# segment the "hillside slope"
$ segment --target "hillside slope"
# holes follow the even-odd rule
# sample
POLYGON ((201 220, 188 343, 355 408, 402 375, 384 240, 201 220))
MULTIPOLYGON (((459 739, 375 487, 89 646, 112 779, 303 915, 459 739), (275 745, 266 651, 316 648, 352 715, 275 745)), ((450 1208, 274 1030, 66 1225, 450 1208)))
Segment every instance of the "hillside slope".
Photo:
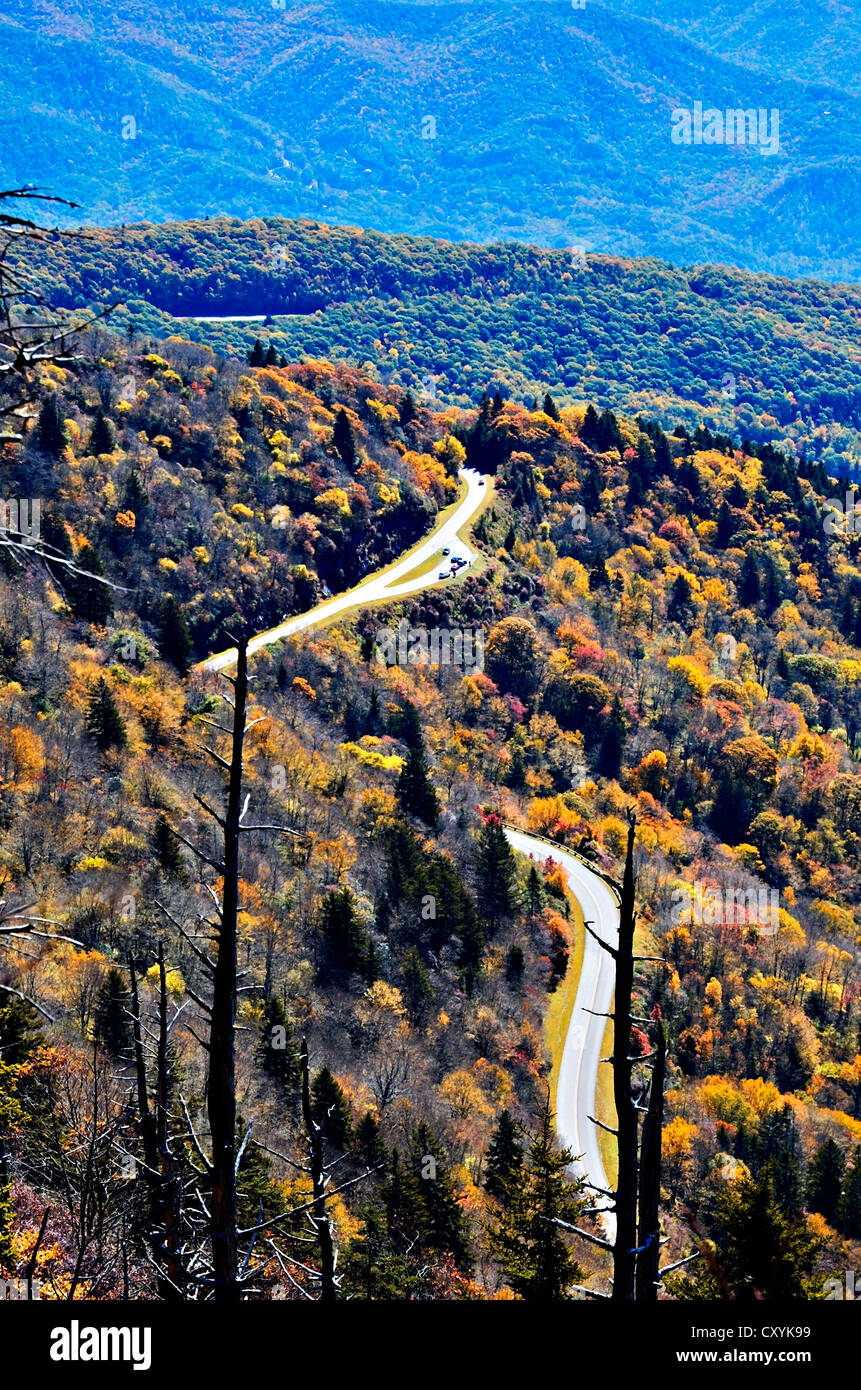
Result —
POLYGON ((861 391, 859 365, 861 290, 705 266, 683 271, 657 261, 588 256, 581 264, 568 253, 507 244, 482 247, 277 219, 213 221, 96 231, 89 242, 52 242, 43 248, 36 272, 43 287, 64 305, 124 303, 137 329, 196 338, 224 352, 244 354, 257 336, 285 357, 338 358, 375 369, 381 379, 443 402, 476 403, 487 387, 524 397, 550 390, 562 400, 587 400, 695 424, 704 418, 713 428, 758 441, 790 437, 798 449, 818 454, 834 475, 854 470, 861 448, 861 391), (176 322, 179 316, 244 315, 272 315, 272 324, 176 322))

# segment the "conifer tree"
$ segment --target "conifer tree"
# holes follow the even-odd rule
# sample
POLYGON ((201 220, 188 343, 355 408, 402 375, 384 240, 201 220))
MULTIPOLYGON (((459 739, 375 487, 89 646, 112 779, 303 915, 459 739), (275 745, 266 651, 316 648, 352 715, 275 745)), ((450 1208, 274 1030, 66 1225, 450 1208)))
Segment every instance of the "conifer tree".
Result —
POLYGON ((298 1051, 295 1041, 292 1027, 281 999, 275 995, 271 995, 264 1005, 260 1028, 260 1037, 255 1054, 255 1059, 265 1072, 282 1086, 286 1092, 294 1092, 298 1086, 300 1072, 298 1051))
POLYGON ((759 573, 755 558, 752 551, 748 550, 743 561, 738 582, 738 595, 740 604, 744 607, 751 607, 759 602, 761 590, 759 573))
POLYGON ((349 470, 354 470, 357 459, 356 447, 352 427, 346 412, 342 407, 336 413, 333 430, 333 445, 341 460, 349 470))
POLYGON ((104 626, 114 610, 112 590, 99 579, 105 572, 98 554, 89 543, 83 543, 74 563, 81 573, 65 571, 65 583, 67 600, 74 616, 96 626, 104 626))
POLYGON ((167 595, 162 604, 159 612, 158 635, 159 650, 163 659, 171 663, 182 677, 187 674, 193 648, 193 644, 187 621, 178 603, 173 595, 167 595))
POLYGON ((560 417, 559 412, 552 395, 549 392, 544 395, 543 411, 548 417, 555 421, 559 421, 560 417))
POLYGON ((836 1223, 839 1231, 851 1240, 861 1239, 861 1146, 856 1146, 853 1153, 851 1164, 846 1170, 838 1203, 836 1223))
POLYGON ((807 1205, 809 1210, 820 1213, 831 1224, 835 1224, 845 1171, 845 1160, 841 1149, 832 1138, 828 1137, 817 1150, 809 1166, 807 1177, 807 1205))
POLYGON ((314 1121, 320 1126, 324 1137, 339 1151, 346 1151, 351 1145, 355 1134, 347 1100, 342 1088, 327 1066, 317 1073, 311 1086, 311 1108, 314 1121))
POLYGON ((438 795, 431 781, 428 760, 423 745, 408 747, 406 759, 398 775, 395 786, 395 791, 399 804, 403 810, 416 816, 431 828, 436 828, 439 820, 440 808, 438 795))
POLYGON ((375 1169, 387 1162, 388 1158, 388 1151, 380 1132, 380 1127, 373 1113, 369 1110, 365 1114, 356 1129, 354 1149, 357 1158, 361 1159, 369 1169, 375 1169))
POLYGON ((441 1253, 451 1253, 458 1268, 464 1270, 470 1266, 470 1255, 465 1218, 450 1170, 450 1162, 444 1148, 425 1121, 419 1124, 413 1137, 410 1153, 410 1168, 414 1182, 413 1189, 418 1195, 415 1217, 425 1245, 441 1253))
POLYGON ((164 876, 183 882, 188 881, 178 839, 171 828, 167 819, 163 813, 158 813, 151 839, 152 852, 164 876))
POLYGON ((582 1279, 583 1273, 570 1249, 559 1223, 576 1224, 585 1204, 578 1189, 565 1175, 572 1160, 571 1152, 556 1147, 552 1113, 548 1099, 543 1111, 539 1129, 532 1138, 520 1177, 507 1190, 508 1202, 490 1230, 491 1246, 506 1280, 515 1293, 528 1302, 556 1302, 571 1298, 571 1287, 582 1279))
POLYGON ((697 1260, 693 1277, 666 1275, 665 1286, 674 1298, 698 1301, 731 1298, 740 1301, 811 1299, 821 1296, 824 1275, 815 1271, 823 1241, 812 1234, 805 1221, 793 1221, 782 1212, 775 1196, 771 1172, 767 1164, 758 1177, 745 1176, 727 1185, 715 1201, 715 1248, 708 1258, 697 1260))
POLYGON ((317 920, 317 928, 323 944, 326 968, 342 980, 355 972, 367 975, 369 970, 369 939, 356 911, 353 896, 349 888, 345 887, 325 895, 317 920))
POLYGON ((478 896, 483 917, 494 928, 502 919, 512 914, 515 904, 516 869, 514 855, 506 837, 501 819, 494 811, 485 815, 479 831, 476 858, 476 871, 479 891, 478 896))
POLYGON ((103 677, 99 677, 90 694, 85 720, 86 726, 97 747, 103 752, 112 747, 120 748, 125 747, 127 740, 126 727, 109 687, 103 677))
POLYGON ((509 1110, 503 1109, 491 1138, 486 1157, 484 1186, 489 1193, 504 1205, 509 1204, 511 1187, 521 1180, 523 1169, 524 1148, 517 1138, 516 1126, 509 1110))
POLYGON ((617 778, 621 770, 625 743, 627 735, 627 727, 618 693, 613 698, 610 713, 604 724, 603 735, 598 758, 597 769, 600 774, 608 778, 617 778))
POLYGON ((434 998, 434 993, 427 970, 417 948, 412 945, 405 954, 402 967, 402 991, 410 1023, 417 1027, 422 1025, 427 1014, 428 1009, 434 998))
POLYGON ((115 447, 115 438, 113 428, 101 405, 96 412, 89 442, 89 452, 95 456, 112 453, 115 447))
POLYGON ((120 1059, 130 1055, 132 1039, 131 1020, 129 1014, 130 994, 123 974, 115 967, 111 967, 97 994, 94 1010, 93 1038, 116 1058, 120 1059))
POLYGON ((715 542, 718 549, 725 549, 735 530, 735 523, 732 510, 725 498, 721 504, 718 514, 717 523, 717 532, 715 542))
POLYGON ((69 441, 57 394, 53 392, 46 397, 41 406, 36 428, 36 439, 39 447, 45 454, 58 459, 69 441))

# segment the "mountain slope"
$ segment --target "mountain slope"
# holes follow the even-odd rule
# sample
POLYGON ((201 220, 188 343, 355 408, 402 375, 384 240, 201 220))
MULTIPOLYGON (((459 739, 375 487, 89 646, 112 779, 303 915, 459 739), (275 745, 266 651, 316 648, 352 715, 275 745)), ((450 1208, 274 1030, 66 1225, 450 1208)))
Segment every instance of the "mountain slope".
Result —
POLYGON ((10 0, 0 50, 0 174, 7 182, 40 181, 81 202, 88 218, 103 222, 178 218, 216 213, 304 215, 459 238, 513 238, 679 260, 722 260, 757 268, 851 280, 861 275, 851 208, 857 201, 861 120, 850 97, 793 74, 752 72, 647 19, 619 15, 592 1, 582 13, 557 0, 464 5, 330 0, 238 11, 225 0, 203 9, 181 0, 162 15, 157 32, 140 0, 116 10, 100 0, 80 0, 67 11, 10 0), (671 110, 698 100, 721 107, 759 106, 781 112, 780 153, 764 158, 757 147, 680 147, 670 142, 671 110), (134 138, 122 138, 127 117, 135 119, 134 138))
POLYGON ((581 267, 568 253, 507 244, 484 247, 275 219, 213 221, 95 231, 90 242, 56 241, 44 247, 37 271, 43 288, 66 306, 123 302, 138 330, 190 337, 225 352, 245 353, 257 336, 285 357, 336 358, 374 367, 381 379, 446 401, 467 405, 495 386, 522 397, 549 390, 561 400, 590 400, 691 423, 705 419, 713 428, 760 441, 791 436, 798 448, 817 453, 833 474, 854 469, 861 449, 861 389, 859 385, 861 290, 806 281, 792 281, 720 267, 675 268, 657 261, 588 256, 581 267), (271 323, 195 322, 186 316, 273 315, 271 323))

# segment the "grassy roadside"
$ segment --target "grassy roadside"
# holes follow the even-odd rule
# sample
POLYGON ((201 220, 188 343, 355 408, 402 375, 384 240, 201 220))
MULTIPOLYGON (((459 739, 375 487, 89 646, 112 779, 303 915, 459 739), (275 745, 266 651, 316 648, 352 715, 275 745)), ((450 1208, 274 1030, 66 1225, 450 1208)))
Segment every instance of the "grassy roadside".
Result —
POLYGON ((447 557, 444 557, 441 550, 404 575, 400 576, 393 582, 397 584, 405 583, 421 577, 429 573, 441 564, 447 562, 447 557))

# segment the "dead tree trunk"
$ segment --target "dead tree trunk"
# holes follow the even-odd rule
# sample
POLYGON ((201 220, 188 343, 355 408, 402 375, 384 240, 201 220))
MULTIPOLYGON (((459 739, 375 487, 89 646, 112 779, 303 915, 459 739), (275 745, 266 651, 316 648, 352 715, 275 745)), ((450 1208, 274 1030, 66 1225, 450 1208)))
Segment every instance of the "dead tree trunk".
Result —
POLYGON ((170 1095, 169 1090, 168 1024, 167 1015, 168 996, 163 942, 159 942, 158 960, 159 980, 159 1022, 157 1060, 156 1103, 156 1135, 160 1161, 161 1189, 161 1205, 167 1278, 163 1283, 166 1289, 162 1297, 175 1299, 185 1297, 185 1273, 182 1260, 182 1251, 180 1187, 175 1158, 171 1151, 169 1128, 170 1095))
POLYGON ((636 1272, 636 1300, 657 1302, 660 1262, 660 1223, 659 1218, 662 1148, 663 1105, 666 1064, 666 1039, 663 1023, 658 1021, 648 1107, 642 1129, 640 1156, 638 1209, 638 1248, 636 1272))
POLYGON ((235 1301, 241 1296, 238 1275, 236 1144, 235 1029, 237 998, 237 944, 239 897, 239 848, 241 831, 243 755, 248 687, 247 640, 237 642, 237 668, 234 683, 233 723, 226 812, 223 821, 223 893, 214 965, 209 1052, 208 1114, 212 1145, 212 1190, 211 1199, 214 1294, 217 1301, 235 1301))
POLYGON ((621 898, 619 936, 616 958, 613 1067, 614 1097, 617 1117, 618 1175, 615 1204, 616 1214, 616 1235, 614 1247, 614 1277, 612 1298, 616 1301, 633 1301, 635 1294, 638 1123, 636 1106, 632 1095, 631 1030, 631 1014, 633 979, 634 900, 635 896, 633 864, 635 821, 632 816, 629 823, 626 857, 621 898))
POLYGON ((330 1221, 326 1206, 326 1177, 324 1163, 322 1128, 314 1121, 310 1099, 310 1073, 307 1040, 302 1038, 300 1057, 303 1119, 308 1140, 313 1202, 311 1221, 315 1230, 320 1254, 321 1302, 330 1303, 336 1301, 335 1253, 330 1221))

